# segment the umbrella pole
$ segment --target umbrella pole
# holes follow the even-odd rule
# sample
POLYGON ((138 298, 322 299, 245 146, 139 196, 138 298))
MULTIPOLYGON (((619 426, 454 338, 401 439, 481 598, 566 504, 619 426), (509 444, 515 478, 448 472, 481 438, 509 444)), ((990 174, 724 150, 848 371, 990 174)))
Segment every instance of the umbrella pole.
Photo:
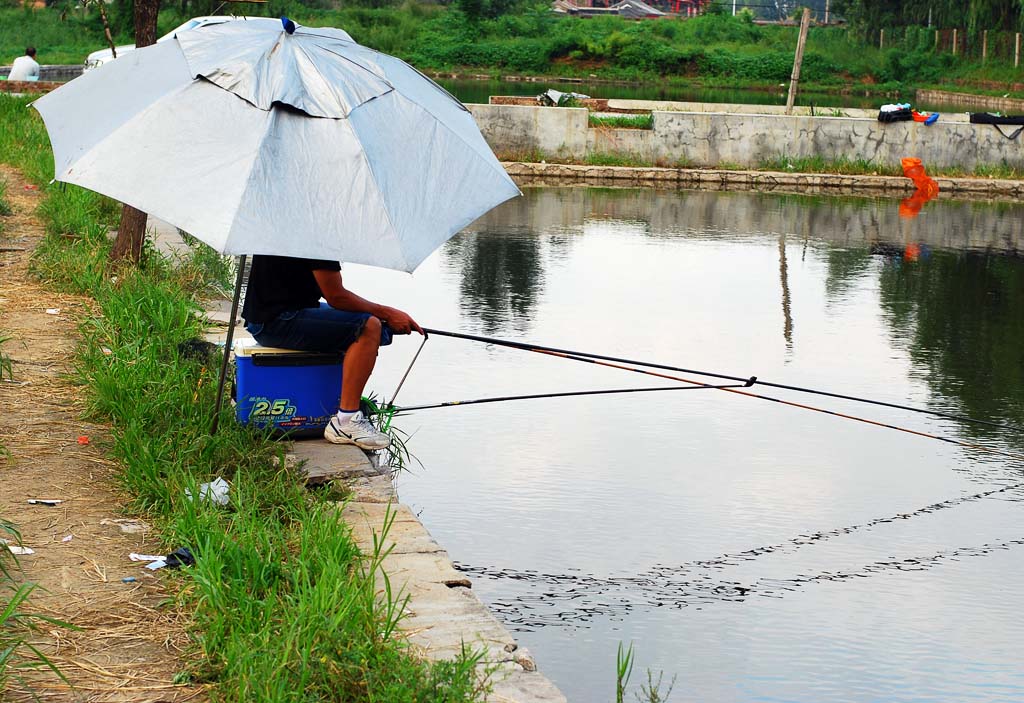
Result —
POLYGON ((211 431, 211 436, 216 434, 218 427, 228 364, 232 348, 233 337, 238 307, 246 262, 246 255, 239 256, 238 269, 230 314, 227 334, 217 390, 215 409, 211 431))

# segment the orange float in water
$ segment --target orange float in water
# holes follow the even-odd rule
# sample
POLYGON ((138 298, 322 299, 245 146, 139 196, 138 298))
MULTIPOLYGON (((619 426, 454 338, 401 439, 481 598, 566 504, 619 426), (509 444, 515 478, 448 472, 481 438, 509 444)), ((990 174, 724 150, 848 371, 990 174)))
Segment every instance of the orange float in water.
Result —
POLYGON ((901 202, 899 212, 900 216, 910 218, 916 217, 925 203, 939 194, 939 187, 936 181, 928 176, 920 158, 908 157, 901 159, 904 175, 912 180, 915 184, 916 190, 913 196, 901 202))

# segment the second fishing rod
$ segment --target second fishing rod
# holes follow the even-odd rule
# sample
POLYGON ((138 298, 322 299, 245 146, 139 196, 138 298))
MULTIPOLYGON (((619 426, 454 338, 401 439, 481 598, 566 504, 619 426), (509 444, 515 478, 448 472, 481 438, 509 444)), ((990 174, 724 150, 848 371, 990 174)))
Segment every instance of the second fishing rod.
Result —
POLYGON ((823 396, 930 415, 946 419, 986 426, 1009 431, 1024 433, 1024 428, 1009 424, 954 414, 932 409, 917 407, 823 390, 767 381, 754 377, 745 377, 682 367, 559 348, 536 344, 428 328, 424 328, 426 334, 466 340, 558 356, 570 357, 580 361, 595 360, 681 373, 685 373, 737 382, 745 385, 750 384, 752 378, 755 385, 823 396))
MULTIPOLYGON (((542 346, 430 329, 424 328, 425 333, 496 344, 571 360, 594 364, 686 383, 698 388, 702 387, 768 401, 858 422, 980 451, 985 453, 1007 457, 1019 461, 1024 461, 1024 455, 975 443, 934 434, 779 398, 751 392, 747 388, 760 382, 755 377, 743 378, 690 370, 689 373, 741 381, 744 388, 726 385, 716 386, 692 379, 655 372, 637 366, 676 370, 674 367, 623 360, 624 364, 616 363, 613 357, 562 350, 542 346)), ((453 406, 461 403, 437 404, 431 407, 453 406)), ((859 399, 850 396, 849 399, 872 403, 871 399, 859 399)), ((842 397, 837 394, 821 392, 821 394, 842 397)), ((878 402, 877 404, 903 407, 892 404, 878 402)), ((928 412, 922 409, 908 408, 905 409, 928 412)), ((488 399, 488 403, 504 399, 488 399)), ((761 384, 784 387, 780 384, 761 384)), ((402 408, 395 408, 395 412, 401 412, 402 408)))

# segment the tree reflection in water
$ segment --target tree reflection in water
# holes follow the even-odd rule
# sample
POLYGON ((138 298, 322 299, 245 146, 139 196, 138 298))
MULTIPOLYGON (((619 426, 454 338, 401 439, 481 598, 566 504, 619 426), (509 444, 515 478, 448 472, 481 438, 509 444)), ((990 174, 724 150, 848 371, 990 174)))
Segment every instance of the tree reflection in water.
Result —
MULTIPOLYGON (((954 402, 960 412, 973 417, 1024 426, 1024 260, 1018 256, 968 252, 936 251, 915 260, 904 252, 887 255, 880 276, 881 304, 894 331, 907 346, 914 364, 927 371, 925 379, 935 395, 954 402)), ((980 435, 991 434, 992 430, 972 425, 969 431, 980 435)), ((1024 438, 1006 435, 1006 439, 1020 445, 1024 438)))
POLYGON ((443 252, 445 264, 460 274, 461 310, 465 316, 479 320, 482 330, 490 334, 504 333, 511 328, 521 333, 529 329, 533 309, 544 284, 542 237, 519 228, 489 228, 481 231, 467 231, 449 241, 443 252))

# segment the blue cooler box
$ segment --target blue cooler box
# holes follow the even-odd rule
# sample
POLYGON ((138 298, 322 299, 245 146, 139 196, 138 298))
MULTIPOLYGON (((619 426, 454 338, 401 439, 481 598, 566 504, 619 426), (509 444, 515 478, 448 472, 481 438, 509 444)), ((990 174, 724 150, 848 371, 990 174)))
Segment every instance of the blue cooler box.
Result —
POLYGON ((298 436, 321 434, 332 415, 337 411, 341 387, 343 355, 314 353, 260 346, 252 340, 239 340, 234 345, 236 372, 235 398, 237 418, 242 423, 262 428, 270 427, 283 434, 298 436))

